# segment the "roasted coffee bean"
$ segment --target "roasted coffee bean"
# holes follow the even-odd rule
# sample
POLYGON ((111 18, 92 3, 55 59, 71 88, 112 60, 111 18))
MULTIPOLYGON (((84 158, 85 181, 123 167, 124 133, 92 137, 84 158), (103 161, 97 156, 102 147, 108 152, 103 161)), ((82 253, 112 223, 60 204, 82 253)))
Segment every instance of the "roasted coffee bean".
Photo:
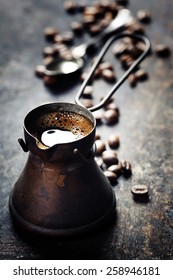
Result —
POLYGON ((131 73, 128 77, 128 81, 131 87, 135 87, 137 83, 137 79, 134 73, 131 73))
POLYGON ((109 166, 114 164, 118 164, 118 159, 117 155, 114 151, 110 150, 106 150, 102 152, 102 158, 104 163, 109 166))
POLYGON ((118 136, 114 134, 111 134, 108 138, 108 143, 110 148, 113 149, 117 149, 118 148, 120 144, 120 140, 118 136))
POLYGON ((118 114, 115 110, 109 109, 108 111, 107 109, 104 113, 104 118, 106 122, 108 125, 112 125, 118 122, 118 114))
POLYGON ((138 81, 144 81, 148 79, 148 74, 145 70, 141 69, 140 69, 135 72, 135 76, 138 81))
POLYGON ((151 20, 151 15, 150 11, 146 10, 139 10, 137 13, 137 19, 142 22, 145 23, 149 23, 151 20))
POLYGON ((100 16, 102 13, 102 9, 98 6, 89 6, 85 7, 85 8, 83 12, 83 15, 86 16, 92 16, 96 18, 100 16))
POLYGON ((69 1, 65 1, 64 5, 64 9, 69 13, 73 13, 77 11, 78 6, 77 5, 74 1, 70 0, 69 1))
POLYGON ((105 143, 101 140, 97 140, 95 141, 96 149, 96 155, 101 155, 104 150, 105 152, 106 147, 105 143))
POLYGON ((116 184, 117 182, 117 175, 114 173, 108 170, 107 170, 103 172, 105 173, 104 174, 107 178, 111 184, 116 184))
POLYGON ((142 184, 136 184, 138 185, 134 185, 131 187, 131 191, 133 194, 138 196, 139 194, 140 196, 147 195, 149 191, 149 190, 147 186, 142 184))
POLYGON ((95 136, 95 141, 98 140, 102 139, 101 138, 101 136, 100 135, 96 133, 95 136))
POLYGON ((145 29, 140 23, 136 22, 128 26, 128 28, 127 28, 129 32, 133 33, 137 33, 143 35, 145 34, 145 29))
POLYGON ((162 57, 168 57, 170 55, 171 51, 169 47, 163 44, 158 44, 157 46, 156 44, 155 51, 157 55, 157 56, 162 57))
POLYGON ((99 24, 95 24, 91 26, 90 25, 89 32, 91 35, 96 35, 101 32, 101 28, 99 24))
POLYGON ((44 62, 44 66, 45 64, 46 66, 53 62, 54 61, 54 57, 50 56, 46 56, 48 57, 45 57, 43 61, 44 62))
POLYGON ((108 62, 103 62, 101 63, 100 63, 98 67, 100 71, 102 71, 106 69, 112 70, 113 71, 114 70, 112 64, 108 62))
POLYGON ((82 104, 87 108, 93 107, 93 103, 91 99, 82 99, 82 104))
POLYGON ((122 173, 124 176, 125 177, 130 177, 132 173, 132 170, 130 162, 125 160, 122 160, 120 164, 121 164, 122 172, 122 173))
POLYGON ((77 33, 77 35, 82 33, 84 29, 83 24, 80 22, 73 21, 71 24, 71 28, 76 35, 77 33))
POLYGON ((115 82, 116 81, 116 77, 114 71, 113 71, 109 69, 104 69, 101 71, 101 75, 104 80, 108 82, 115 82))
POLYGON ((43 77, 45 72, 45 66, 43 65, 37 65, 35 69, 35 74, 39 77, 43 77))
POLYGON ((51 46, 46 46, 43 50, 43 54, 45 57, 50 56, 54 56, 55 52, 54 48, 51 46))
POLYGON ((116 164, 109 166, 108 171, 110 171, 114 173, 118 176, 122 175, 121 174, 122 168, 121 164, 116 164))
POLYGON ((93 88, 93 86, 89 85, 87 86, 86 86, 83 92, 83 96, 86 98, 92 98, 93 88))
POLYGON ((105 105, 104 108, 106 110, 115 110, 119 117, 119 108, 117 106, 114 102, 110 102, 110 103, 105 105))
POLYGON ((60 32, 55 28, 53 27, 46 27, 44 30, 44 35, 47 40, 53 41, 55 36, 60 32))

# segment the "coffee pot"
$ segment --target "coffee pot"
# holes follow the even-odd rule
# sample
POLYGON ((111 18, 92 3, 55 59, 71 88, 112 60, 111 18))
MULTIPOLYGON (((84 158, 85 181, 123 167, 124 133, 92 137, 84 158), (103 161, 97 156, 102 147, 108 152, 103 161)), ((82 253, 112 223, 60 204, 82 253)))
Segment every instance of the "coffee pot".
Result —
MULTIPOLYGON (((71 103, 59 102, 51 103, 39 106, 28 113, 24 120, 24 140, 19 138, 19 143, 25 152, 30 152, 25 166, 20 176, 12 189, 9 201, 9 207, 15 225, 31 234, 48 237, 65 237, 90 232, 108 223, 114 217, 116 209, 116 201, 114 192, 110 183, 94 159, 95 155, 95 142, 96 121, 92 112, 102 107, 105 103, 114 93, 138 64, 142 61, 149 51, 150 47, 150 42, 145 36, 122 33, 109 39, 101 51, 92 67, 88 76, 83 83, 75 100, 75 104, 71 103), (141 40, 145 43, 146 47, 144 51, 125 73, 103 100, 97 105, 88 109, 81 103, 80 99, 85 88, 89 82, 94 72, 110 46, 115 40, 123 38, 125 36, 141 40), (52 116, 52 114, 64 114, 64 112, 79 115, 86 119, 91 125, 89 130, 85 136, 72 140, 70 138, 63 142, 47 145, 39 135, 43 132, 42 129, 43 123, 39 122, 47 116, 52 116)), ((54 125, 50 126, 45 121, 44 128, 49 129, 49 138, 54 131, 54 125)))

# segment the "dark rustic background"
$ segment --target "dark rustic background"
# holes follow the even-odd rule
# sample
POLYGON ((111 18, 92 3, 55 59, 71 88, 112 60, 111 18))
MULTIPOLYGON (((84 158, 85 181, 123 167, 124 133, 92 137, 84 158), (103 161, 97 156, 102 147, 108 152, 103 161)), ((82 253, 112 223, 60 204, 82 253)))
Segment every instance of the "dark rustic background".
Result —
MULTIPOLYGON (((23 136, 22 126, 25 115, 33 108, 43 103, 55 101, 66 101, 73 102, 74 97, 80 86, 80 81, 70 87, 55 93, 51 92, 34 74, 35 65, 42 63, 42 50, 47 44, 43 36, 43 29, 47 26, 56 26, 60 30, 69 30, 70 23, 77 15, 68 15, 64 10, 62 1, 31 0, 27 1, 17 0, 0 0, 0 120, 0 253, 0 259, 173 259, 173 253, 173 109, 173 54, 168 58, 162 59, 157 57, 154 52, 143 63, 143 67, 149 74, 149 80, 138 84, 133 90, 126 82, 117 92, 116 101, 121 113, 119 123, 113 127, 102 126, 97 129, 104 140, 113 129, 115 133, 120 136, 121 143, 118 153, 119 158, 124 158, 130 161, 133 167, 133 176, 127 180, 121 177, 114 188, 117 200, 117 218, 112 224, 103 230, 91 235, 70 240, 57 240, 44 242, 32 240, 18 233, 13 226, 9 212, 8 205, 9 194, 25 163, 28 155, 23 152, 17 143, 17 139, 23 136), (149 200, 144 202, 134 200, 130 191, 131 186, 139 183, 146 184, 150 188, 149 200)), ((128 6, 135 16, 139 9, 150 9, 152 16, 152 21, 144 27, 154 47, 161 42, 171 47, 173 43, 173 2, 168 0, 157 0, 147 1, 130 0, 128 6)), ((107 91, 110 85, 105 83, 104 86, 98 82, 96 91, 103 96, 107 91)), ((76 43, 83 40, 81 37, 76 43)))

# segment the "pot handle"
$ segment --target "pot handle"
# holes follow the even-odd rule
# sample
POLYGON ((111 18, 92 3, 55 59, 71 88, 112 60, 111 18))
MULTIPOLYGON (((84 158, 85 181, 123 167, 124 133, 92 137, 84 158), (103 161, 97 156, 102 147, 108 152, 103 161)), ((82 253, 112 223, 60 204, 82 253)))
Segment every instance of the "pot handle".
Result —
POLYGON ((121 33, 120 34, 112 36, 106 43, 100 52, 94 63, 91 68, 86 79, 84 81, 75 99, 75 103, 79 105, 84 107, 84 105, 80 102, 80 98, 82 97, 83 92, 85 88, 88 84, 92 77, 99 64, 106 53, 113 42, 117 40, 125 37, 129 37, 133 39, 137 39, 143 41, 145 44, 145 49, 143 52, 133 63, 122 76, 115 84, 110 91, 102 100, 98 105, 88 108, 91 112, 95 111, 103 107, 106 102, 111 98, 114 93, 123 83, 132 72, 146 56, 149 53, 151 46, 150 40, 145 36, 139 34, 121 33))

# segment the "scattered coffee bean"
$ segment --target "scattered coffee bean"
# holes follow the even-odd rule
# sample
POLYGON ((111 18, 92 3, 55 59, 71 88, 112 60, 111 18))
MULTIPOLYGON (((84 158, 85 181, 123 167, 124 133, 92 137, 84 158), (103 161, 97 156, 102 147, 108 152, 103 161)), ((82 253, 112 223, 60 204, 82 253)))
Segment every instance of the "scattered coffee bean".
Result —
POLYGON ((95 136, 95 141, 98 140, 102 139, 101 138, 101 136, 100 135, 96 133, 95 136))
POLYGON ((115 110, 119 117, 119 109, 116 104, 112 101, 112 102, 109 103, 104 106, 104 109, 107 110, 115 110))
POLYGON ((65 1, 64 5, 64 9, 69 13, 73 13, 77 11, 77 5, 74 1, 70 0, 69 1, 65 1))
POLYGON ((137 13, 137 19, 142 22, 145 23, 149 23, 151 20, 151 15, 150 11, 146 10, 139 10, 137 13))
POLYGON ((53 47, 51 46, 46 46, 43 50, 43 54, 45 57, 50 56, 54 56, 55 52, 53 47))
POLYGON ((132 185, 131 192, 135 195, 143 195, 141 196, 146 195, 147 195, 149 191, 148 187, 146 185, 138 184, 133 186, 132 185))
POLYGON ((37 65, 35 69, 35 74, 39 77, 43 77, 45 72, 45 66, 43 65, 37 65))
POLYGON ((104 118, 106 122, 108 125, 112 125, 118 122, 118 114, 115 110, 111 109, 107 110, 104 112, 104 118))
POLYGON ((43 61, 45 66, 46 66, 54 61, 54 58, 52 56, 49 56, 45 57, 43 61))
POLYGON ((128 77, 128 81, 131 87, 135 87, 137 83, 137 79, 134 73, 131 73, 128 77))
POLYGON ((158 55, 156 56, 163 57, 168 57, 171 53, 171 51, 169 47, 163 44, 160 44, 156 45, 155 50, 156 54, 158 55))
POLYGON ((110 182, 112 184, 116 184, 117 182, 117 175, 114 173, 108 170, 104 171, 104 174, 110 182))
POLYGON ((140 69, 135 72, 135 76, 138 81, 146 81, 144 80, 148 79, 148 74, 145 70, 141 69, 140 69))
POLYGON ((107 69, 114 71, 112 70, 114 70, 112 64, 108 62, 104 62, 100 63, 98 67, 100 71, 107 69))
POLYGON ((116 81, 116 77, 114 71, 113 71, 109 69, 104 69, 101 71, 101 75, 104 80, 108 82, 115 82, 116 81))
POLYGON ((93 86, 89 85, 87 86, 86 86, 83 92, 84 99, 85 98, 92 98, 93 88, 93 86))
POLYGON ((104 152, 102 151, 105 151, 106 147, 105 143, 101 140, 97 140, 95 141, 96 149, 96 155, 100 155, 104 152))
POLYGON ((117 155, 114 151, 110 150, 106 150, 102 152, 102 158, 104 163, 109 166, 114 164, 118 164, 118 159, 117 155))
POLYGON ((117 149, 119 147, 120 143, 119 137, 114 134, 111 134, 108 138, 108 143, 110 148, 113 149, 117 149))
POLYGON ((44 30, 44 35, 47 40, 52 41, 54 40, 54 38, 59 32, 56 28, 52 27, 46 27, 44 30))
POLYGON ((132 173, 131 165, 130 162, 126 161, 127 160, 122 160, 120 164, 121 164, 122 172, 122 173, 124 176, 125 177, 130 177, 132 173))
POLYGON ((78 35, 82 33, 84 29, 83 24, 80 22, 73 21, 71 24, 71 29, 72 29, 74 33, 78 35))
POLYGON ((118 176, 122 175, 121 174, 122 167, 121 164, 116 164, 109 166, 108 171, 110 171, 114 173, 118 176))
POLYGON ((92 100, 87 98, 88 99, 82 99, 82 104, 87 108, 93 107, 93 103, 92 100))

